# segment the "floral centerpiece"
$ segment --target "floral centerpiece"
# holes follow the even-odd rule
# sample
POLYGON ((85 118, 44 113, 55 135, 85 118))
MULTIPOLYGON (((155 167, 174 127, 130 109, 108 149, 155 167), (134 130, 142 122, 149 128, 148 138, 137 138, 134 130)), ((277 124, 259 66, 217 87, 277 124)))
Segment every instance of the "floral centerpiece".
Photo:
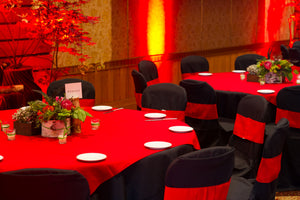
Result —
POLYGON ((250 65, 247 69, 248 73, 254 75, 255 73, 258 77, 265 78, 265 83, 280 83, 285 82, 285 78, 286 80, 291 81, 293 77, 293 73, 298 74, 298 71, 296 70, 293 71, 291 67, 293 65, 287 60, 277 60, 263 59, 258 61, 256 65, 250 65))
POLYGON ((16 134, 25 135, 29 136, 30 135, 35 135, 40 134, 40 129, 36 123, 37 113, 29 106, 25 107, 23 107, 17 110, 17 112, 13 114, 12 119, 14 119, 14 127, 16 130, 16 134))
POLYGON ((87 116, 92 116, 80 107, 77 107, 73 104, 72 99, 67 99, 64 97, 58 97, 54 98, 47 96, 44 92, 39 92, 45 97, 45 102, 39 100, 33 101, 28 103, 31 108, 37 113, 36 122, 37 124, 41 124, 42 128, 42 136, 49 137, 56 137, 61 134, 65 135, 70 132, 70 127, 71 119, 77 119, 84 122, 87 116))

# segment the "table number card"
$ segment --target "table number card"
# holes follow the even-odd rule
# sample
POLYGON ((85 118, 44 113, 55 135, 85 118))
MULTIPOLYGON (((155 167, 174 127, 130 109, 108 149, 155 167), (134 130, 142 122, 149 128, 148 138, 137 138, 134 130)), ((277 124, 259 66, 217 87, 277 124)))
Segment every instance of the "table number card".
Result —
POLYGON ((65 90, 66 98, 75 98, 77 97, 82 98, 82 84, 81 82, 78 82, 74 83, 69 83, 65 84, 65 90))

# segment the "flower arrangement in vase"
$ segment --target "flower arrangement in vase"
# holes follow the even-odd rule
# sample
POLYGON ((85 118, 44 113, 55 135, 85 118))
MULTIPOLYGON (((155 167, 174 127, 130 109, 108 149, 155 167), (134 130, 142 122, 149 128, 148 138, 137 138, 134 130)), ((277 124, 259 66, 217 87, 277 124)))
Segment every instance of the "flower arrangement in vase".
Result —
POLYGON ((292 64, 287 60, 282 60, 278 59, 276 60, 266 59, 262 59, 257 62, 256 66, 252 65, 247 68, 247 71, 251 74, 255 74, 259 77, 265 79, 265 83, 281 83, 287 81, 285 80, 291 81, 293 77, 293 73, 298 74, 298 71, 291 68, 292 64))
POLYGON ((36 120, 37 124, 41 124, 42 128, 42 136, 49 137, 56 137, 59 135, 65 135, 70 133, 71 123, 71 119, 77 119, 84 122, 87 116, 92 116, 80 107, 74 105, 71 99, 67 99, 64 97, 58 97, 54 98, 47 96, 44 92, 40 92, 43 96, 45 98, 45 102, 39 100, 33 101, 28 103, 29 105, 37 114, 36 120))

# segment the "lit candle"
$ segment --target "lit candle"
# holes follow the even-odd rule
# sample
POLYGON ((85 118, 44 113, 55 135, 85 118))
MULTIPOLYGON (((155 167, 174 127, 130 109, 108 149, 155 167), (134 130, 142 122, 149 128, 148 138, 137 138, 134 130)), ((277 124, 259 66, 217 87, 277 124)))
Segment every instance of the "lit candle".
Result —
POLYGON ((92 130, 96 130, 99 129, 100 124, 100 120, 96 118, 95 118, 91 120, 91 128, 92 130))
POLYGON ((10 126, 9 122, 3 122, 1 125, 1 129, 5 134, 6 132, 9 128, 10 126))
POLYGON ((15 129, 7 129, 6 132, 8 139, 8 140, 13 141, 11 140, 15 140, 15 136, 16 134, 15 129))
POLYGON ((240 75, 240 79, 243 80, 245 79, 245 73, 241 73, 240 75))
POLYGON ((59 144, 66 144, 67 142, 67 135, 60 135, 58 136, 59 144))

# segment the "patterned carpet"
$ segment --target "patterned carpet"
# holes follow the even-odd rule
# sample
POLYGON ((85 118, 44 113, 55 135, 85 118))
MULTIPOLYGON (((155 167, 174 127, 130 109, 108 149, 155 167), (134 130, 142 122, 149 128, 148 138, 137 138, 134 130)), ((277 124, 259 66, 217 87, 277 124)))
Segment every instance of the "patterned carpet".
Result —
POLYGON ((277 192, 276 195, 275 200, 300 200, 300 191, 290 191, 286 192, 277 192))

